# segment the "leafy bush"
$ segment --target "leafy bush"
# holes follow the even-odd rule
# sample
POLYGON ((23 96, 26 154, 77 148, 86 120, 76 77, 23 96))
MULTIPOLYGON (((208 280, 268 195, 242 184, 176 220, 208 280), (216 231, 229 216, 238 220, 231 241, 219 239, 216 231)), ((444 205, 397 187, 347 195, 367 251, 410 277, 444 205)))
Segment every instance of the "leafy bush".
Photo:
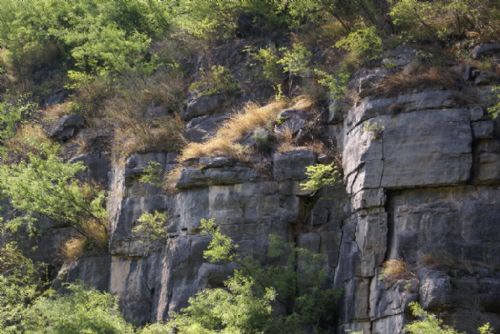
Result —
POLYGON ((487 109, 488 114, 494 119, 496 119, 500 114, 500 86, 496 86, 492 88, 492 92, 495 96, 495 103, 487 109))
MULTIPOLYGON (((405 326, 405 333, 412 334, 463 334, 448 326, 444 325, 442 320, 437 317, 437 316, 426 311, 416 302, 412 302, 409 306, 411 312, 413 316, 420 318, 420 320, 416 320, 405 326)), ((490 324, 487 323, 478 328, 479 334, 491 334, 493 331, 490 324)))
POLYGON ((13 101, 8 100, 0 103, 0 145, 5 144, 5 141, 14 136, 19 125, 28 118, 33 111, 36 106, 32 103, 28 101, 27 97, 19 97, 13 101))
POLYGON ((400 0, 393 3, 390 14, 394 24, 401 32, 401 36, 404 40, 413 41, 438 39, 444 41, 454 37, 462 37, 468 31, 476 31, 483 40, 488 40, 493 36, 498 35, 498 24, 500 9, 497 2, 486 0, 456 0, 446 1, 442 0, 436 1, 400 0))
POLYGON ((152 0, 147 1, 137 0, 130 1, 114 0, 101 1, 95 0, 60 1, 56 0, 32 0, 26 1, 4 0, 0 9, 0 15, 3 23, 0 32, 0 43, 10 51, 14 66, 22 76, 29 77, 36 70, 48 65, 57 66, 61 63, 74 71, 69 74, 79 82, 88 74, 101 76, 129 70, 146 64, 145 56, 151 39, 165 30, 165 18, 158 9, 162 1, 152 0))
POLYGON ((269 239, 268 257, 278 264, 285 254, 289 254, 288 259, 282 264, 263 266, 255 259, 242 257, 236 253, 237 246, 226 236, 219 231, 213 219, 210 220, 202 220, 201 225, 204 232, 212 235, 212 240, 204 254, 211 262, 235 262, 239 267, 225 283, 225 288, 207 289, 197 294, 189 300, 189 306, 173 316, 171 321, 165 325, 165 331, 161 332, 159 326, 155 326, 156 333, 168 333, 172 331, 180 334, 194 333, 298 333, 319 332, 330 329, 333 324, 334 310, 336 292, 323 286, 326 276, 322 269, 323 261, 321 256, 302 249, 291 250, 292 246, 285 243, 278 237, 271 235, 269 239), (289 311, 285 316, 272 311, 276 302, 289 307, 289 311), (295 270, 298 264, 299 271, 295 270))
POLYGON ((308 65, 313 54, 303 45, 299 43, 293 43, 291 48, 283 48, 279 51, 283 52, 283 56, 276 62, 282 65, 284 72, 290 75, 294 75, 302 77, 306 77, 310 75, 310 69, 308 65))
POLYGON ((317 83, 328 90, 328 94, 330 99, 337 100, 343 98, 348 88, 348 83, 352 74, 344 68, 341 68, 338 72, 333 75, 319 69, 314 69, 314 73, 317 78, 317 83))
POLYGON ((57 294, 53 296, 43 296, 37 299, 33 304, 25 313, 24 323, 28 333, 39 333, 56 334, 79 333, 99 334, 103 333, 116 334, 121 334, 134 333, 133 327, 125 321, 120 313, 116 299, 110 294, 91 289, 87 289, 78 284, 70 284, 64 288, 68 291, 64 294, 57 294))
POLYGON ((132 229, 132 234, 140 236, 144 236, 148 238, 153 241, 164 239, 167 237, 166 227, 165 224, 167 220, 167 216, 166 213, 155 211, 152 213, 143 213, 137 220, 139 224, 132 229))
POLYGON ((71 226, 82 236, 88 238, 101 246, 106 243, 107 235, 107 213, 104 207, 105 193, 101 191, 94 185, 78 181, 75 176, 86 168, 80 163, 67 163, 57 156, 57 147, 50 147, 38 154, 29 153, 27 160, 7 165, 0 165, 0 190, 2 194, 9 198, 13 207, 26 213, 27 217, 32 217, 34 213, 42 214, 54 220, 71 226))
POLYGON ((219 65, 214 65, 208 71, 202 68, 200 71, 200 79, 196 81, 190 85, 190 90, 195 91, 200 95, 210 95, 220 93, 231 94, 236 92, 240 89, 238 83, 235 79, 231 73, 226 67, 219 65))
POLYGON ((19 333, 23 331, 22 323, 24 319, 24 313, 25 309, 40 293, 42 282, 39 275, 37 266, 29 259, 25 257, 14 243, 7 243, 0 248, 0 332, 7 334, 19 333))
POLYGON ((306 167, 306 175, 308 179, 307 181, 301 184, 302 189, 312 191, 316 191, 325 186, 330 186, 335 184, 339 181, 341 176, 339 171, 337 167, 333 164, 318 164, 306 167))
POLYGON ((371 26, 371 27, 360 28, 351 32, 345 37, 339 40, 335 45, 336 47, 344 49, 350 52, 353 57, 362 60, 372 60, 378 58, 382 50, 382 41, 378 34, 375 27, 371 26))

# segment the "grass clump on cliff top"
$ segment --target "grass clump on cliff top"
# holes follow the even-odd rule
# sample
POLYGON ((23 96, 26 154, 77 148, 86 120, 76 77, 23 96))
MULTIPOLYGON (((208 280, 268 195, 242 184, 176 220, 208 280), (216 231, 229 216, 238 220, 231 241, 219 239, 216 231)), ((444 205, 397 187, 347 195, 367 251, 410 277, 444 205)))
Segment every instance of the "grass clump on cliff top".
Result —
POLYGON ((246 156, 249 152, 248 149, 239 142, 246 135, 258 128, 270 128, 274 123, 280 111, 288 106, 295 109, 309 109, 314 103, 308 98, 303 96, 297 98, 289 104, 284 101, 274 101, 264 106, 260 106, 252 103, 246 105, 243 111, 234 115, 220 127, 215 136, 202 143, 190 143, 183 149, 179 160, 183 161, 204 156, 228 156, 238 159, 245 160, 246 156))

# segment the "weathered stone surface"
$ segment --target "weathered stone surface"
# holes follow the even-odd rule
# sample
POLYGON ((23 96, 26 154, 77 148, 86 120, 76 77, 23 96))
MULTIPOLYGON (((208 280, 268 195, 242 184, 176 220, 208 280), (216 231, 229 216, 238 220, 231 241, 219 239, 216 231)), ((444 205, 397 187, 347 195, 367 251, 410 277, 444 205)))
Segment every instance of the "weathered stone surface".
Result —
POLYGON ((197 187, 202 187, 212 185, 227 185, 248 182, 260 178, 259 174, 255 169, 242 165, 237 166, 217 168, 205 168, 191 167, 183 168, 179 179, 176 185, 177 189, 185 189, 197 187))
POLYGON ((315 164, 316 160, 316 155, 313 151, 305 149, 301 149, 283 153, 278 153, 274 154, 273 159, 273 175, 275 180, 280 181, 289 179, 296 180, 301 180, 305 178, 305 167, 315 164))
POLYGON ((500 142, 497 140, 485 140, 478 143, 476 151, 477 156, 476 165, 476 181, 479 183, 494 183, 500 181, 500 142))
POLYGON ((381 186, 387 188, 410 186, 437 185, 462 183, 468 180, 472 164, 471 145, 472 139, 469 122, 469 114, 467 109, 454 109, 450 110, 425 111, 400 115, 392 120, 386 119, 384 124, 386 124, 383 136, 383 151, 384 167, 381 186))
POLYGON ((79 129, 83 127, 85 122, 84 118, 81 115, 73 114, 64 116, 58 120, 56 122, 49 130, 48 133, 49 137, 56 139, 56 140, 65 141, 73 137, 79 129))
POLYGON ((72 163, 81 162, 86 166, 86 170, 82 173, 81 177, 88 181, 93 181, 98 183, 105 187, 109 185, 110 177, 111 163, 108 157, 102 154, 98 153, 85 153, 72 158, 68 161, 72 163))
POLYGON ((472 128, 473 134, 475 139, 489 139, 493 138, 494 134, 494 125, 493 121, 478 121, 472 123, 472 128))
POLYGON ((185 137, 190 141, 198 142, 202 142, 213 136, 218 128, 228 117, 225 113, 220 115, 210 115, 197 117, 190 120, 186 125, 185 137))
POLYGON ((221 108, 225 99, 223 95, 217 94, 212 95, 208 95, 196 96, 189 100, 188 101, 185 110, 181 113, 181 117, 185 120, 190 120, 196 117, 209 115, 218 112, 222 112, 221 108))
POLYGON ((79 281, 88 286, 102 291, 106 291, 109 289, 109 285, 111 265, 111 256, 107 255, 83 257, 71 262, 65 262, 59 271, 57 280, 54 282, 55 288, 60 288, 62 282, 72 282, 79 281))
POLYGON ((482 43, 484 44, 480 44, 473 48, 471 52, 472 58, 477 59, 485 55, 500 52, 500 43, 482 43))
POLYGON ((376 99, 366 98, 349 111, 344 124, 346 128, 346 132, 350 131, 360 123, 368 119, 383 115, 390 115, 396 113, 402 113, 420 110, 451 108, 458 105, 457 97, 459 93, 453 91, 430 90, 412 94, 398 95, 397 97, 376 99))

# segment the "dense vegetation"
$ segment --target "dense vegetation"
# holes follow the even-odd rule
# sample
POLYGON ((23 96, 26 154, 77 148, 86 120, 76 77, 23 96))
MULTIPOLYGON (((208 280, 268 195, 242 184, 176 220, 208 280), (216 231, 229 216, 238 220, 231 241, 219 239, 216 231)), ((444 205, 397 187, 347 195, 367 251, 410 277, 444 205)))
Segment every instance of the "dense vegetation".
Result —
MULTIPOLYGON (((153 150, 180 151, 182 160, 221 152, 237 158, 249 155, 238 142, 250 131, 275 125, 278 111, 287 106, 312 107, 315 103, 340 102, 349 99, 348 82, 358 68, 378 64, 391 68, 391 64, 382 62, 384 50, 410 44, 417 49, 427 70, 409 79, 397 72, 381 91, 390 95, 391 89, 449 82, 442 74, 444 59, 450 59, 498 72, 490 58, 480 61, 471 59, 467 50, 473 45, 498 39, 500 32, 500 6, 497 0, 294 0, 177 0, 0 0, 0 199, 6 203, 0 225, 0 331, 7 333, 65 333, 79 331, 87 333, 131 333, 136 330, 122 319, 113 296, 70 284, 62 295, 47 288, 51 280, 43 264, 33 263, 10 241, 21 235, 44 233, 41 221, 46 217, 71 229, 72 234, 61 247, 61 254, 72 260, 85 252, 104 250, 108 240, 108 219, 105 208, 106 194, 99 186, 83 179, 84 164, 67 161, 65 145, 47 137, 47 129, 62 115, 75 114, 83 116, 88 126, 108 133, 113 139, 108 149, 118 162, 133 153, 153 150), (187 144, 181 132, 184 125, 179 113, 186 98, 223 94, 240 107, 249 93, 259 89, 265 92, 261 100, 246 106, 243 112, 225 124, 214 138, 203 144, 187 144), (230 57, 219 51, 234 48, 242 59, 236 68, 230 57), (162 115, 146 116, 156 106, 166 110, 162 115), (259 104, 271 101, 265 108, 259 104)), ((205 221, 203 226, 213 239, 205 254, 209 260, 221 263, 234 262, 238 268, 222 287, 201 292, 190 300, 190 306, 176 315, 170 323, 147 326, 141 333, 170 333, 174 327, 180 333, 280 333, 327 332, 334 324, 334 303, 337 292, 327 288, 321 258, 272 237, 268 257, 276 262, 264 268, 257 259, 246 258, 234 251, 236 246, 218 231, 213 221, 205 221), (285 307, 285 312, 275 312, 278 304, 285 307), (299 262, 306 265, 300 271, 294 270, 299 262)), ((305 188, 314 191, 337 180, 341 172, 332 164, 309 167, 305 188)), ((165 214, 156 212, 142 214, 134 233, 147 234, 152 240, 165 239, 165 214)), ((407 326, 408 333, 456 333, 414 305, 415 314, 424 319, 407 326)), ((140 181, 162 187, 163 176, 156 165, 150 165, 140 181)), ((493 90, 497 99, 488 111, 495 119, 500 113, 499 87, 493 90)), ((89 144, 87 137, 73 143, 83 152, 89 144)), ((481 334, 491 330, 484 326, 481 334)))

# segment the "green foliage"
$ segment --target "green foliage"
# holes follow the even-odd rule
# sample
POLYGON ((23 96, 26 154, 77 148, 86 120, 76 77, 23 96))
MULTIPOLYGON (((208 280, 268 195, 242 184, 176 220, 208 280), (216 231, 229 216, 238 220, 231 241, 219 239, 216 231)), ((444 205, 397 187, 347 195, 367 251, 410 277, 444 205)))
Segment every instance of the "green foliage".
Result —
POLYGON ((308 77, 310 74, 310 70, 309 65, 312 54, 305 46, 299 43, 294 43, 291 48, 283 48, 279 51, 283 52, 283 56, 276 62, 283 66, 284 73, 289 73, 289 75, 294 75, 302 77, 308 77))
POLYGON ((156 161, 150 161, 139 178, 139 181, 142 183, 149 184, 157 186, 161 186, 163 177, 162 179, 163 170, 160 163, 156 161))
POLYGON ((347 90, 349 81, 351 76, 350 72, 345 69, 346 68, 342 68, 334 75, 330 74, 322 70, 318 69, 314 69, 314 73, 317 78, 317 83, 321 86, 327 89, 330 98, 336 100, 343 98, 347 90))
POLYGON ((36 105, 28 101, 26 97, 18 97, 15 101, 11 102, 11 101, 0 102, 0 144, 1 144, 14 135, 18 126, 31 114, 36 107, 36 105))
POLYGON ((198 92, 199 96, 206 95, 210 95, 219 93, 232 94, 236 93, 239 89, 239 85, 238 83, 231 73, 226 67, 219 65, 213 65, 209 71, 202 68, 200 71, 200 79, 196 81, 190 85, 190 90, 198 92))
POLYGON ((37 272, 37 268, 31 260, 25 257, 14 243, 6 243, 0 250, 0 332, 7 334, 21 333, 23 329, 22 322, 24 318, 24 312, 26 308, 40 293, 42 283, 37 272))
POLYGON ((496 102, 491 106, 487 109, 488 114, 494 119, 496 119, 500 114, 500 86, 496 86, 492 88, 492 94, 494 94, 496 102))
POLYGON ((24 322, 27 329, 24 333, 51 334, 87 333, 90 334, 121 334, 134 333, 133 327, 124 320, 118 308, 118 305, 114 297, 110 294, 91 289, 85 289, 82 285, 76 284, 66 285, 67 294, 57 294, 53 296, 43 296, 37 299, 31 307, 26 311, 24 322))
POLYGON ((167 220, 167 216, 166 213, 155 211, 152 213, 144 213, 139 217, 138 222, 139 224, 135 226, 132 230, 133 234, 141 236, 145 236, 153 241, 164 239, 168 236, 167 235, 165 224, 167 220))
POLYGON ((293 247, 274 235, 270 235, 267 255, 273 264, 265 267, 253 257, 240 257, 235 251, 236 247, 230 238, 220 232, 213 219, 208 220, 204 219, 201 223, 203 232, 213 237, 204 255, 211 261, 236 263, 238 268, 225 283, 225 288, 207 289, 190 298, 189 306, 174 316, 172 320, 164 326, 154 326, 149 333, 166 333, 175 332, 181 334, 214 333, 249 333, 303 333, 328 331, 329 327, 333 325, 337 292, 325 287, 326 272, 322 269, 324 265, 323 257, 305 250, 293 247), (280 315, 272 310, 276 302, 288 307, 288 314, 280 315))
POLYGON ((332 162, 331 164, 319 164, 308 166, 306 167, 306 171, 307 181, 301 184, 302 189, 312 191, 316 191, 325 186, 330 186, 335 184, 340 181, 341 175, 338 169, 332 162))
POLYGON ((101 1, 97 0, 31 0, 25 1, 3 0, 0 9, 0 16, 3 22, 0 31, 0 43, 10 51, 13 65, 21 75, 28 77, 36 70, 48 65, 56 66, 60 64, 73 70, 71 77, 79 80, 86 74, 102 76, 130 70, 146 64, 145 58, 151 38, 161 34, 166 28, 165 17, 162 11, 158 11, 161 0, 134 0, 130 1, 116 0, 101 1))
POLYGON ((282 82, 282 74, 283 70, 278 61, 280 59, 275 48, 271 47, 258 49, 255 53, 249 50, 249 52, 252 58, 258 62, 261 66, 262 70, 260 72, 265 79, 274 84, 278 84, 282 82))
POLYGON ((484 324, 478 328, 479 334, 494 334, 493 328, 490 323, 486 323, 484 324))
POLYGON ((433 314, 427 312, 416 302, 410 303, 411 314, 422 319, 413 322, 405 326, 405 332, 409 334, 461 334, 450 327, 443 325, 443 321, 433 314))
POLYGON ((0 165, 0 189, 2 194, 9 198, 12 206, 30 216, 34 213, 42 214, 54 220, 67 224, 72 227, 83 236, 92 238, 96 231, 89 231, 90 227, 104 230, 100 234, 105 233, 107 222, 107 213, 104 207, 105 193, 99 190, 94 186, 77 180, 76 175, 85 169, 82 163, 67 163, 57 156, 57 147, 50 147, 45 152, 38 154, 28 153, 28 160, 8 165, 0 165))
POLYGON ((448 1, 440 0, 431 2, 414 0, 396 0, 393 4, 389 13, 395 26, 400 30, 400 37, 405 41, 433 40, 437 39, 445 41, 452 37, 462 37, 467 30, 479 32, 485 40, 490 36, 498 35, 498 24, 500 9, 497 2, 486 0, 452 0, 448 1))
POLYGON ((377 59, 380 55, 382 51, 382 41, 377 32, 377 29, 373 26, 370 27, 360 28, 351 32, 345 37, 339 40, 335 45, 336 47, 344 49, 350 52, 353 57, 362 60, 370 60, 377 59))
POLYGON ((213 238, 204 253, 204 257, 211 262, 216 263, 214 262, 233 261, 235 258, 235 251, 236 247, 230 238, 220 232, 215 222, 215 219, 201 219, 200 224, 201 229, 202 227, 202 234, 209 235, 213 238))

